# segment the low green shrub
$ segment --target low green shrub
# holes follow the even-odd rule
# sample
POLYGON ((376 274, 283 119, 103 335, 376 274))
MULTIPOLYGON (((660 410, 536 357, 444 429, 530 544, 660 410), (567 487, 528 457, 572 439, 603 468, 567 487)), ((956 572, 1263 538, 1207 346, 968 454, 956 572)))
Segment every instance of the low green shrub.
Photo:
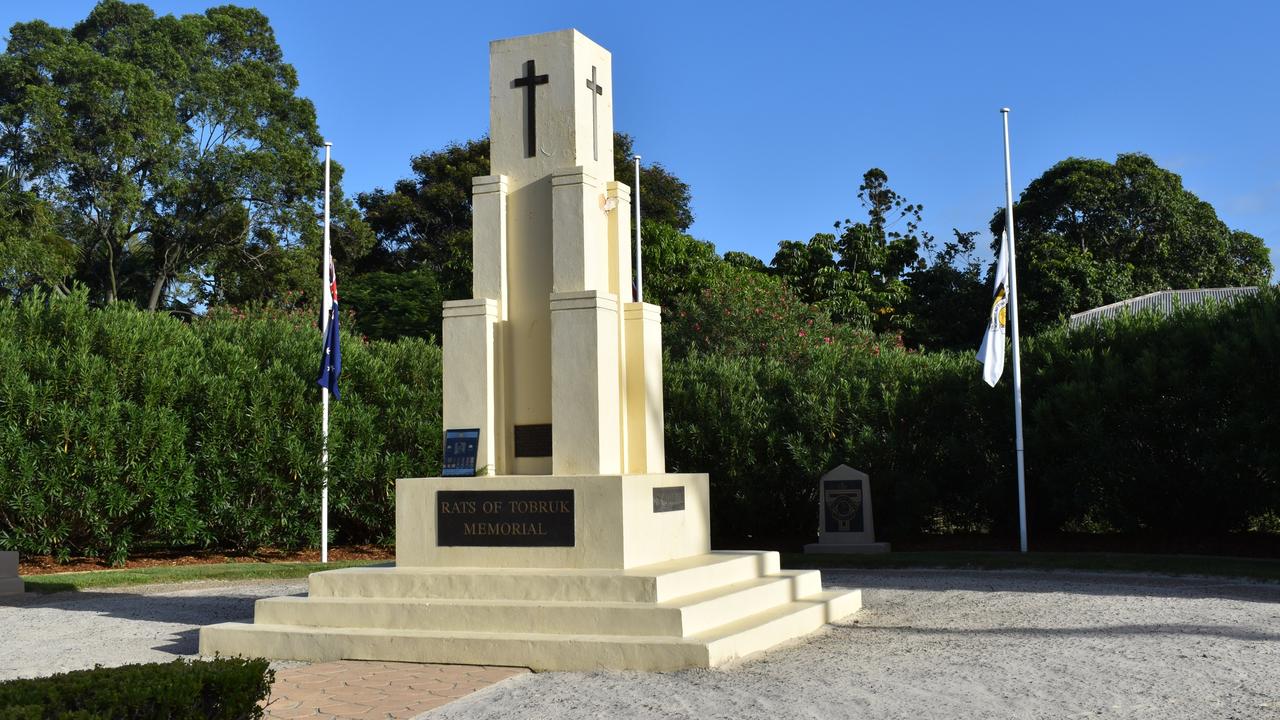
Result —
POLYGON ((165 664, 142 664, 71 672, 43 678, 0 682, 0 720, 18 720, 126 718, 130 720, 197 720, 237 720, 263 717, 263 709, 257 704, 267 698, 274 675, 266 660, 215 659, 208 661, 179 660, 165 664))

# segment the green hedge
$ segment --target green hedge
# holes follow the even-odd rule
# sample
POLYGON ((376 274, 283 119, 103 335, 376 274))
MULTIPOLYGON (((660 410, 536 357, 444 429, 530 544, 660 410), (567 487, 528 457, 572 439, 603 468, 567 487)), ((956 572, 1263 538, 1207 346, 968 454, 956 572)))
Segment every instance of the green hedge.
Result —
MULTIPOLYGON (((990 532, 1012 537, 1017 526, 1011 367, 995 390, 984 385, 972 353, 914 353, 897 347, 841 339, 797 354, 793 344, 746 351, 668 357, 666 397, 669 465, 675 470, 711 472, 713 492, 713 533, 723 540, 754 536, 801 539, 816 528, 816 480, 824 471, 843 461, 871 473, 878 533, 888 539, 940 532, 990 532)), ((1023 362, 1029 520, 1033 535, 1067 531, 1197 538, 1251 530, 1280 531, 1280 318, 1280 293, 1273 289, 1233 305, 1187 307, 1168 320, 1150 314, 1130 316, 1071 332, 1059 328, 1024 342, 1023 362)), ((671 333, 678 341, 688 328, 671 333)))
POLYGON ((204 719, 233 720, 263 717, 259 702, 267 698, 273 677, 266 660, 215 659, 210 661, 177 661, 165 664, 143 664, 72 672, 43 678, 0 682, 0 720, 19 720, 125 718, 132 720, 204 719))
MULTIPOLYGON (((132 550, 153 546, 241 548, 313 546, 317 541, 320 487, 319 337, 311 316, 293 313, 223 311, 191 323, 118 305, 91 310, 82 294, 63 299, 34 295, 0 310, 0 546, 34 554, 86 553, 120 561, 132 550)), ((440 349, 419 340, 368 343, 344 333, 343 399, 331 411, 331 527, 341 542, 390 542, 393 536, 394 478, 438 474, 440 465, 440 349)))
MULTIPOLYGON (((143 547, 315 546, 319 485, 318 334, 309 315, 223 311, 189 323, 120 306, 91 310, 82 296, 56 299, 32 295, 17 305, 0 305, 0 547, 36 554, 96 553, 117 560, 143 547)), ((914 353, 893 341, 839 328, 773 286, 716 287, 697 303, 678 304, 667 316, 666 411, 668 469, 711 473, 715 538, 805 538, 816 526, 816 478, 835 464, 846 462, 872 474, 878 530, 887 539, 942 532, 1017 532, 1010 370, 996 389, 986 387, 971 353, 914 353)), ((1280 527, 1280 293, 1270 290, 1228 307, 1187 307, 1171 319, 1131 316, 1073 332, 1054 329, 1024 343, 1024 386, 1031 532, 1084 531, 1196 536, 1280 527)), ((394 538, 393 483, 396 477, 434 475, 440 471, 440 351, 413 338, 384 344, 344 334, 343 400, 333 407, 331 520, 336 541, 388 543, 394 538)))

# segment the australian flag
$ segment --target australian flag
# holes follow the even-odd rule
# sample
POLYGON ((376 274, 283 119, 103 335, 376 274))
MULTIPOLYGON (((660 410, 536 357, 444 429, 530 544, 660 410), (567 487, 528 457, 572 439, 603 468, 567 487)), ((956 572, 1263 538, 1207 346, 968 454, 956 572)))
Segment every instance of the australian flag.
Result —
POLYGON ((338 381, 342 365, 339 338, 339 323, 338 298, 336 286, 336 278, 332 264, 329 270, 330 285, 329 290, 331 301, 325 324, 321 369, 317 384, 329 390, 335 400, 340 400, 338 381))

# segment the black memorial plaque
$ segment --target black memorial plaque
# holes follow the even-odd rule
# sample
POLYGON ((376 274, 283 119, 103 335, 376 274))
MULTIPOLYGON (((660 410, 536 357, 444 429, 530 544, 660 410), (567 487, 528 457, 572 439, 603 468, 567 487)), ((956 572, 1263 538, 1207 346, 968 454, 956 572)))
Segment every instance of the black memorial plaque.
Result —
POLYGON ((573 489, 550 490, 437 491, 436 496, 437 542, 438 546, 495 547, 573 547, 575 543, 575 514, 573 489))
POLYGON ((828 480, 824 482, 823 489, 824 500, 823 515, 824 532, 864 532, 863 511, 863 489, 861 480, 828 480))
POLYGON ((685 509, 685 488, 681 486, 670 486, 668 487, 656 487, 652 489, 653 509, 654 513, 681 511, 685 509))
POLYGON ((454 476, 475 476, 476 468, 478 441, 480 433, 479 429, 446 429, 445 434, 442 475, 447 477, 454 476))
POLYGON ((538 425, 514 425, 514 457, 550 457, 552 453, 552 424, 540 424, 538 425))

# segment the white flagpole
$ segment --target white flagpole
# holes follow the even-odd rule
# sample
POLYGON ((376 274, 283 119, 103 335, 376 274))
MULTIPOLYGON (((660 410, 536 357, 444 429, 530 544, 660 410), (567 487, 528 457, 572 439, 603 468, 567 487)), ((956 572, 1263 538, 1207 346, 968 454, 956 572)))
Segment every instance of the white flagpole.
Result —
POLYGON ((643 302, 643 283, 641 237, 641 211, 640 188, 640 155, 636 154, 632 156, 635 164, 635 183, 633 191, 636 233, 635 246, 635 302, 643 302))
MULTIPOLYGON (((332 143, 325 141, 324 196, 324 212, 322 288, 322 337, 327 337, 329 314, 332 303, 330 270, 331 266, 330 225, 330 158, 332 143)), ((321 540, 321 563, 328 563, 328 446, 329 424, 329 390, 326 386, 322 390, 322 447, 321 540)))
POLYGON ((1008 118, 1009 108, 1001 108, 1004 131, 1005 168, 1006 182, 1006 227, 1009 242, 1008 263, 1009 280, 1008 301, 1011 333, 1015 416, 1016 448, 1020 537, 1020 550, 1024 553, 1028 552, 1023 428, 1020 359, 1020 350, 1017 293, 1013 204, 1008 118))

